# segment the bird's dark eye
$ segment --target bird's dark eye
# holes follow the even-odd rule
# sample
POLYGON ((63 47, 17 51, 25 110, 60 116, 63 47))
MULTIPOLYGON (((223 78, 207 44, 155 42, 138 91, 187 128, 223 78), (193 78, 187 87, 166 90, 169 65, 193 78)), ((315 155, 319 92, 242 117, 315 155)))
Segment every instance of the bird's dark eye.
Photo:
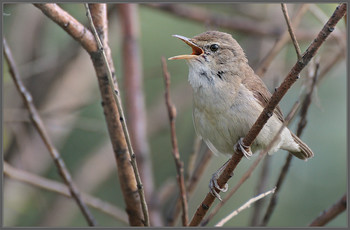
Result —
POLYGON ((213 44, 210 46, 210 50, 214 52, 218 50, 219 49, 219 45, 217 44, 213 44))

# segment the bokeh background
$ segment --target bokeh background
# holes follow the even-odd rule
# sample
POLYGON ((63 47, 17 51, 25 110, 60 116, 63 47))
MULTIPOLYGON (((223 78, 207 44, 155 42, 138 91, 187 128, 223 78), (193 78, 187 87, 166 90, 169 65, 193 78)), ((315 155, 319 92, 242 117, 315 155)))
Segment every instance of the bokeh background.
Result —
MULTIPOLYGON (((61 154, 80 189, 124 209, 124 205, 116 171, 116 165, 105 122, 95 74, 89 55, 69 35, 31 4, 5 4, 3 10, 3 34, 11 48, 23 81, 33 95, 33 99, 55 145, 61 154)), ((154 175, 155 187, 158 191, 176 182, 176 170, 172 155, 168 120, 164 97, 164 85, 161 64, 161 56, 169 57, 191 52, 188 46, 170 35, 178 34, 190 37, 210 29, 228 32, 241 44, 253 69, 256 69, 287 27, 279 4, 179 4, 184 7, 196 7, 217 15, 275 31, 264 35, 249 30, 224 28, 211 21, 196 22, 147 4, 136 4, 139 28, 144 97, 146 105, 147 136, 154 175)), ((306 226, 325 209, 335 203, 347 190, 347 159, 346 112, 347 104, 346 87, 347 83, 346 56, 346 24, 342 19, 334 32, 321 48, 315 58, 319 60, 321 73, 334 57, 340 56, 317 86, 307 118, 308 122, 302 138, 314 151, 316 157, 306 162, 294 159, 279 197, 277 206, 268 226, 275 227, 297 227, 306 226)), ((57 181, 61 180, 49 154, 30 121, 26 110, 8 72, 7 62, 3 62, 3 159, 13 167, 57 181)), ((3 226, 86 226, 85 220, 73 201, 56 193, 13 179, 5 175, 3 181, 3 226)), ((184 61, 168 61, 168 68, 171 75, 171 97, 177 109, 176 129, 180 153, 186 170, 196 137, 192 122, 192 91, 187 81, 188 67, 184 61)), ((312 4, 302 19, 300 25, 295 31, 303 53, 336 8, 337 4, 312 4)), ((117 78, 122 96, 124 83, 120 10, 117 5, 109 4, 109 42, 113 55, 117 78)), ((289 42, 274 59, 263 78, 271 91, 281 82, 296 61, 294 46, 289 42)), ((251 177, 208 225, 212 226, 219 220, 254 196, 261 171, 260 165, 251 177)), ((189 203, 190 218, 208 191, 208 183, 211 176, 229 157, 216 155, 211 161, 189 203)), ((304 80, 308 75, 307 67, 297 82, 279 104, 286 115, 302 92, 304 80)), ((266 190, 273 188, 287 153, 280 151, 271 156, 267 180, 266 190)), ((82 23, 88 25, 83 4, 60 4, 60 6, 82 23)), ((123 223, 97 210, 91 209, 101 226, 128 226, 123 223)), ((226 226, 251 226, 252 207, 231 220, 226 226)), ((243 159, 229 183, 231 189, 256 157, 243 159)), ((327 225, 341 228, 347 226, 347 214, 345 211, 327 225)), ((302 4, 287 4, 292 19, 302 4)), ((162 211, 164 215, 176 193, 172 193, 165 201, 162 211)), ((289 126, 295 131, 299 116, 289 126)))

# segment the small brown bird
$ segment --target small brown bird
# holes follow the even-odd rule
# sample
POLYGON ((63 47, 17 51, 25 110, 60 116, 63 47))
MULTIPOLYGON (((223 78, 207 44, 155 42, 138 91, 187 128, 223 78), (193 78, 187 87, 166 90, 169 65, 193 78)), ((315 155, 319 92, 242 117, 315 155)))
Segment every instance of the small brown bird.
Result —
MULTIPOLYGON (((243 50, 237 42, 230 34, 216 31, 209 31, 198 35, 190 39, 179 35, 173 35, 183 41, 192 48, 192 54, 188 55, 181 55, 169 58, 168 60, 185 59, 189 67, 189 74, 188 79, 193 89, 193 117, 196 133, 201 136, 208 146, 214 153, 233 154, 235 143, 242 145, 241 139, 244 138, 270 99, 271 95, 261 78, 256 75, 250 66, 243 50)), ((305 160, 313 156, 313 151, 286 127, 282 132, 279 139, 269 153, 271 154, 279 149, 283 149, 288 151, 298 158, 305 160)), ((253 152, 265 148, 272 140, 280 128, 284 120, 280 107, 277 106, 272 117, 268 121, 255 140, 251 147, 253 152)), ((245 153, 246 157, 250 157, 251 151, 245 153)))

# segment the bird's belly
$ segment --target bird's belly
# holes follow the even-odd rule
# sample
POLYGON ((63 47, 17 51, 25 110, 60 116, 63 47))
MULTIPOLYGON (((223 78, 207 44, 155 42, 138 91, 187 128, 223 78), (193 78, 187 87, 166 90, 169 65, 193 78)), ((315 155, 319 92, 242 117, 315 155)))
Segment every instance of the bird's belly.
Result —
POLYGON ((195 109, 193 115, 194 123, 196 131, 204 140, 212 151, 224 154, 232 154, 234 145, 236 144, 239 138, 243 136, 242 129, 238 128, 235 129, 235 120, 236 120, 224 113, 209 114, 204 111, 200 111, 197 109, 195 109))
MULTIPOLYGON (((217 152, 225 154, 232 154, 233 152, 234 146, 240 138, 245 137, 261 113, 262 109, 252 108, 244 104, 236 104, 227 109, 227 110, 215 113, 209 113, 205 110, 201 110, 197 108, 194 109, 193 114, 194 123, 197 134, 201 136, 213 152, 217 152)), ((265 125, 259 134, 251 147, 253 152, 262 148, 266 147, 268 143, 272 140, 282 124, 277 118, 271 117, 265 125)), ((275 152, 280 146, 280 140, 270 152, 275 152)), ((282 135, 282 140, 285 132, 287 136, 290 131, 285 130, 282 135)))

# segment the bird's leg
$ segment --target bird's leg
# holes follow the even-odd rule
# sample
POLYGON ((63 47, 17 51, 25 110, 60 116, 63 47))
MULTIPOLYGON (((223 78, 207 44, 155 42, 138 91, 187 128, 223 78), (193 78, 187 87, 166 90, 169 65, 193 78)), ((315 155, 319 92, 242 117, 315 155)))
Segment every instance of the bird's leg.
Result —
POLYGON ((238 142, 236 143, 234 147, 235 151, 239 148, 246 158, 249 159, 252 155, 252 154, 251 150, 249 146, 245 146, 243 143, 243 138, 240 138, 238 142))
MULTIPOLYGON (((227 182, 223 188, 220 188, 220 185, 219 187, 217 180, 226 167, 229 161, 230 160, 228 160, 213 174, 211 179, 209 183, 209 187, 211 194, 217 198, 221 201, 222 201, 221 197, 220 196, 215 190, 215 188, 221 191, 221 192, 225 192, 228 190, 228 186, 227 182)), ((232 175, 230 176, 233 176, 233 172, 232 175)))
MULTIPOLYGON (((222 166, 213 174, 209 184, 209 188, 212 195, 219 199, 221 202, 222 200, 220 196, 215 190, 215 188, 222 192, 226 192, 228 190, 228 186, 227 182, 223 188, 222 188, 218 185, 217 181, 219 177, 226 167, 228 163, 231 160, 229 160, 225 162, 223 166, 222 166)), ((238 142, 236 143, 234 147, 235 151, 239 148, 246 158, 249 159, 252 155, 252 153, 250 147, 243 144, 243 138, 240 138, 238 142)), ((233 172, 232 171, 231 176, 233 176, 233 172)))

